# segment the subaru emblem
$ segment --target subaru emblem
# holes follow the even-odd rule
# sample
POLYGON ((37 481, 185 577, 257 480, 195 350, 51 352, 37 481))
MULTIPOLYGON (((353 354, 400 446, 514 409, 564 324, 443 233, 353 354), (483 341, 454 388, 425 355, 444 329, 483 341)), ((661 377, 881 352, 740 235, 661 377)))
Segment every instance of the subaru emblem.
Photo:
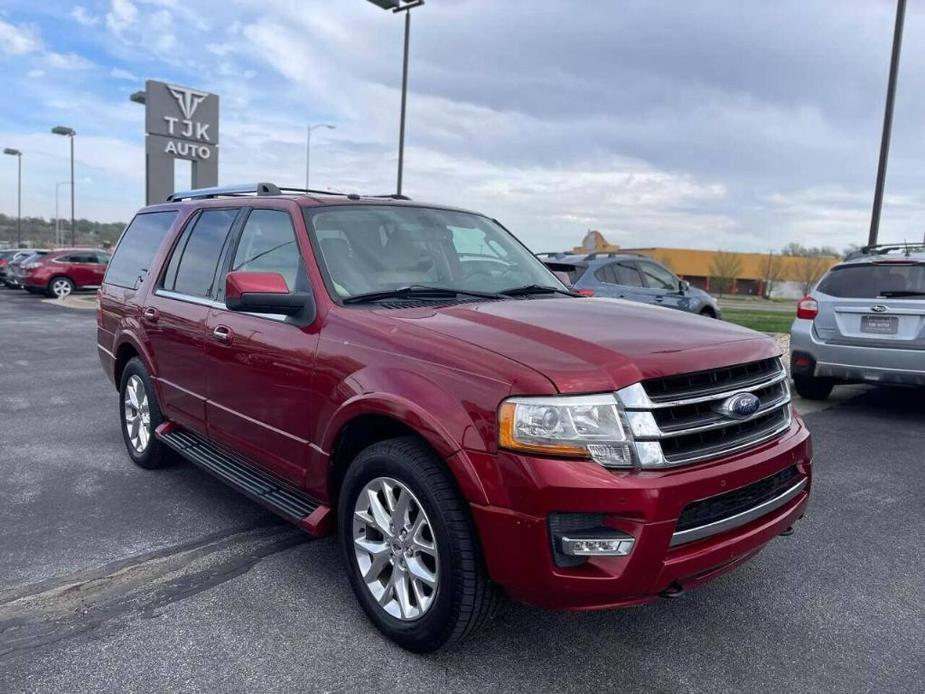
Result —
POLYGON ((760 399, 752 393, 748 392, 742 392, 734 395, 726 399, 717 407, 717 411, 724 416, 733 419, 745 419, 750 417, 756 413, 760 407, 760 399))
POLYGON ((879 313, 887 312, 888 308, 887 306, 880 304, 879 304, 871 306, 871 311, 879 313))

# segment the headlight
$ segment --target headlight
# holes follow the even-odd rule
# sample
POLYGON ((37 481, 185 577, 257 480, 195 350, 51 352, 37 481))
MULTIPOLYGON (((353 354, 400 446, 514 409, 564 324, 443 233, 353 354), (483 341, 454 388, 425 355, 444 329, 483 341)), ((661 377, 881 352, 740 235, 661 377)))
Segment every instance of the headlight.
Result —
POLYGON ((590 458, 606 467, 629 467, 633 465, 633 450, 630 436, 624 424, 623 413, 614 395, 605 394, 589 396, 525 397, 511 398, 503 402, 499 411, 499 442, 502 448, 523 452, 579 458, 590 458))

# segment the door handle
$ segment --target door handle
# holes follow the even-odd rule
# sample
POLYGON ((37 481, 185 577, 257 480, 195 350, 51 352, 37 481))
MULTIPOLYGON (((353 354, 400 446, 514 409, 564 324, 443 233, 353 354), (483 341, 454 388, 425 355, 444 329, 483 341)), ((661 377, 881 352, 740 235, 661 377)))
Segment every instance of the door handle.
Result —
POLYGON ((148 307, 144 309, 142 316, 144 320, 152 323, 156 323, 159 319, 159 313, 157 309, 153 307, 148 307))
POLYGON ((656 303, 660 303, 664 301, 664 297, 660 296, 659 296, 655 298, 656 303))
POLYGON ((231 342, 232 336, 232 332, 230 328, 221 325, 214 328, 212 335, 215 340, 226 344, 231 342))

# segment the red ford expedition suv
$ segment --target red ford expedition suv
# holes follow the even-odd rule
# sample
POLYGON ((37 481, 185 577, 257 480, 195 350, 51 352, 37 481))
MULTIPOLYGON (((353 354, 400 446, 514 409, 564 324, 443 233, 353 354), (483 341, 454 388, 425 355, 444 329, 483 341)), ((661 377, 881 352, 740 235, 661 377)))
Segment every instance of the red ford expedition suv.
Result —
POLYGON ((122 234, 99 293, 98 346, 103 367, 119 391, 118 411, 128 455, 141 467, 158 468, 179 454, 317 537, 336 532, 350 582, 365 613, 381 631, 407 649, 428 652, 467 636, 491 614, 499 593, 545 608, 580 610, 625 606, 678 595, 743 563, 803 515, 810 488, 812 450, 809 433, 791 406, 786 374, 772 339, 716 320, 647 305, 573 295, 499 222, 476 213, 396 199, 283 191, 267 183, 193 191, 141 210, 122 234))

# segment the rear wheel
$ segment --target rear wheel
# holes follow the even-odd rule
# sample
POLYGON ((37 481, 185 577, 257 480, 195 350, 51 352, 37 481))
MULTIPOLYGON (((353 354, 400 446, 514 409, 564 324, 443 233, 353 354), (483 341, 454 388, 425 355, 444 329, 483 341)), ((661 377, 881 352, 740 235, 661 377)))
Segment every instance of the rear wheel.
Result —
POLYGON ((338 523, 339 539, 352 588, 368 617, 382 633, 409 651, 430 652, 465 638, 494 614, 497 598, 496 588, 489 582, 468 509, 444 463, 419 439, 409 436, 377 443, 362 451, 347 470, 339 498, 338 523))
POLYGON ((828 398, 835 384, 832 379, 803 375, 793 377, 795 389, 800 396, 808 400, 824 400, 828 398))
POLYGON ((70 295, 74 291, 75 287, 74 283, 69 278, 61 276, 53 278, 49 283, 48 288, 48 295, 55 298, 63 298, 70 295))
POLYGON ((119 409, 123 438, 127 451, 134 462, 141 467, 149 469, 164 467, 172 462, 171 451, 154 436, 155 429, 164 421, 161 413, 150 377, 140 358, 132 357, 123 370, 120 387, 119 409))

